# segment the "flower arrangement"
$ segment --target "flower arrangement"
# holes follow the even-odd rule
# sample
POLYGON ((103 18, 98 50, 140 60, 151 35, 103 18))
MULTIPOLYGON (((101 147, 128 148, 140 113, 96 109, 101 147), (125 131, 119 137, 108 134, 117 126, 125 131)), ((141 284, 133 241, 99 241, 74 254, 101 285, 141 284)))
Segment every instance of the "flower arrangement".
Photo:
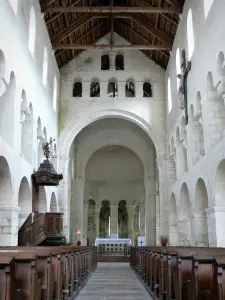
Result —
POLYGON ((81 241, 78 240, 77 242, 77 246, 81 246, 81 241))

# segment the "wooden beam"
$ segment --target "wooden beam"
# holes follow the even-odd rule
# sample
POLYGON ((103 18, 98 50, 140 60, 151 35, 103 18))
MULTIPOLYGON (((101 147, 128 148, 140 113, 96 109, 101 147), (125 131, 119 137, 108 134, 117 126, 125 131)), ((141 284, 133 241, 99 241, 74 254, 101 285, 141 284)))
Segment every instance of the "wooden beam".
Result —
POLYGON ((125 45, 117 44, 119 45, 111 44, 96 44, 92 45, 76 44, 53 44, 53 49, 67 49, 65 50, 74 49, 85 49, 83 50, 92 49, 118 49, 137 50, 165 50, 169 49, 165 46, 163 45, 129 45, 123 44, 125 45))
POLYGON ((183 5, 184 4, 179 1, 181 0, 166 0, 166 2, 175 7, 181 8, 183 5))
POLYGON ((149 21, 138 15, 132 16, 133 21, 134 21, 140 26, 154 36, 164 44, 167 48, 167 49, 171 50, 172 48, 173 43, 173 39, 166 34, 162 31, 154 27, 155 26, 151 24, 150 21, 149 21))
POLYGON ((61 42, 72 34, 76 31, 79 30, 82 26, 88 22, 90 22, 93 18, 90 14, 86 14, 81 17, 78 17, 75 21, 75 22, 70 25, 71 26, 62 30, 54 36, 51 38, 52 44, 59 43, 61 42))
POLYGON ((59 6, 55 6, 53 7, 47 7, 44 12, 73 13, 111 13, 109 14, 116 13, 163 13, 180 14, 183 10, 179 7, 154 7, 150 6, 142 7, 110 6, 90 6, 92 7, 84 6, 80 7, 76 6, 69 6, 63 7, 59 6))

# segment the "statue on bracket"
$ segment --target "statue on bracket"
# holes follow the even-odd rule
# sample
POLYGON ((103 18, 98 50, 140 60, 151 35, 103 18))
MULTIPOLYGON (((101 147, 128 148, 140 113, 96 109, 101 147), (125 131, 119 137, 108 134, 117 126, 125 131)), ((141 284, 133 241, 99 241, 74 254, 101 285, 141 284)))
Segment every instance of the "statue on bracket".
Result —
POLYGON ((187 94, 187 79, 189 72, 191 69, 191 61, 186 61, 186 55, 185 50, 182 50, 181 70, 181 73, 176 76, 180 79, 179 86, 179 90, 180 104, 180 108, 183 110, 185 110, 185 122, 187 126, 188 120, 188 113, 187 94))

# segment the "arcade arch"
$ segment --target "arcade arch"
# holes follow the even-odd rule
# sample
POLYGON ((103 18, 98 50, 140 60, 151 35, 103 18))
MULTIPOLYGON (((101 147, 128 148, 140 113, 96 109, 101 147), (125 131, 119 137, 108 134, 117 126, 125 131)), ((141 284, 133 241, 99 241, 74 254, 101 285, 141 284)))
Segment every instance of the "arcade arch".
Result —
POLYGON ((23 177, 20 184, 19 190, 18 203, 19 208, 20 206, 19 219, 19 224, 18 228, 20 228, 23 224, 29 215, 32 211, 32 199, 31 190, 29 184, 29 183, 26 177, 23 177))

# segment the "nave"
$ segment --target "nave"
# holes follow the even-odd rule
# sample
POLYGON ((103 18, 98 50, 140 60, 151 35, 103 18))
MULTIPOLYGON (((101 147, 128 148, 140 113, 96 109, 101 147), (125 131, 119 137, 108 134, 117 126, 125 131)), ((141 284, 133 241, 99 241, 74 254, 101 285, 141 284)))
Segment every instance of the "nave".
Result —
POLYGON ((150 300, 152 299, 146 291, 144 287, 132 270, 129 263, 120 263, 112 262, 108 263, 104 262, 99 262, 96 270, 91 276, 89 280, 78 296, 74 299, 79 300, 126 300, 130 299, 141 300, 150 300))

